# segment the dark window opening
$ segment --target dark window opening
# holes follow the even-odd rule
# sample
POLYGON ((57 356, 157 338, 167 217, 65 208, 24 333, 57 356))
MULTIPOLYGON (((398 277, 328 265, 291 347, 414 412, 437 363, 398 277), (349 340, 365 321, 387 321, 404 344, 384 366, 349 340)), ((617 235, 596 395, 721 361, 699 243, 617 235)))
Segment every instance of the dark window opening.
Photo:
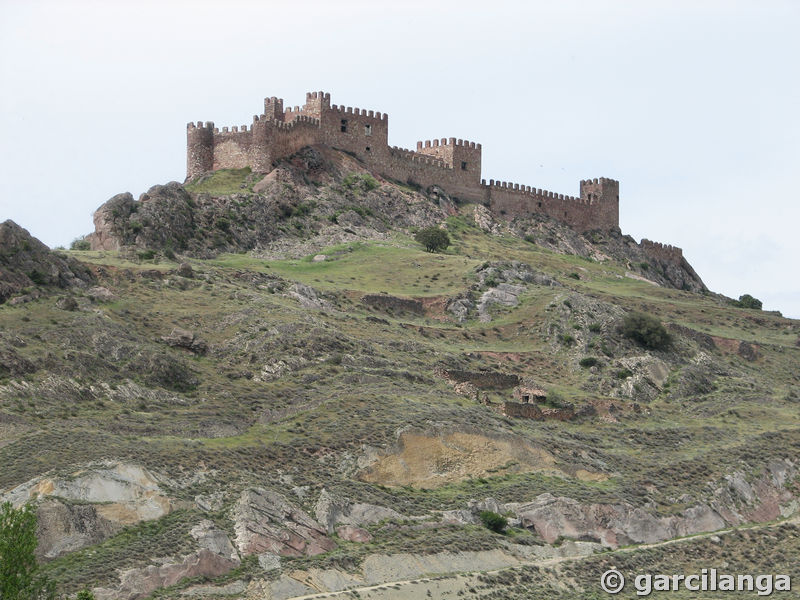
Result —
POLYGON ((527 403, 530 402, 530 396, 526 395, 525 394, 522 398, 523 402, 527 403))
POLYGON ((466 161, 462 161, 461 164, 461 169, 463 170, 467 170, 467 163, 466 161))
POLYGON ((365 136, 371 136, 372 134, 372 126, 373 125, 367 124, 364 126, 365 130, 365 136))
POLYGON ((567 212, 565 210, 564 214, 564 217, 567 217, 567 212))
POLYGON ((619 195, 617 195, 616 198, 617 201, 619 201, 619 195))
POLYGON ((368 145, 365 149, 366 152, 370 152, 371 150, 371 149, 368 145))
POLYGON ((346 119, 342 119, 341 122, 341 132, 347 132, 347 121, 346 119))
POLYGON ((538 202, 538 207, 541 208, 542 206, 542 202, 538 202))

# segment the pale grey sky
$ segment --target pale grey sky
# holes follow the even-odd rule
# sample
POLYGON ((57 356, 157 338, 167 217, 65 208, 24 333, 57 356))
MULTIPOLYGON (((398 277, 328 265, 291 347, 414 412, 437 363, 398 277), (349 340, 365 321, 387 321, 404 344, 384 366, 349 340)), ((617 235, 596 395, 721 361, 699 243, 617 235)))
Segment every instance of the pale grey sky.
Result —
POLYGON ((624 233, 678 245, 711 289, 735 297, 748 292, 788 316, 800 317, 798 166, 800 162, 800 35, 800 3, 796 0, 575 0, 510 2, 428 1, 137 2, 0 0, 0 220, 12 218, 52 247, 92 230, 91 211, 122 190, 138 195, 152 185, 185 177, 185 123, 211 119, 219 126, 249 124, 267 95, 283 97, 288 105, 303 104, 306 91, 327 90, 335 103, 389 112, 391 144, 413 148, 416 140, 453 136, 483 143, 483 176, 577 195, 579 179, 604 176, 621 180, 621 225, 624 233))

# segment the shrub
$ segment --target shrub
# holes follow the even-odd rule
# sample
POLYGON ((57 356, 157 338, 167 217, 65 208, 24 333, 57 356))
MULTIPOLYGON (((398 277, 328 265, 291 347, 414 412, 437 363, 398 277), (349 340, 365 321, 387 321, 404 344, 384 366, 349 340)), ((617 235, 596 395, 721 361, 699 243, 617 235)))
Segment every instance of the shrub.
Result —
POLYGON ((422 229, 415 236, 415 240, 419 243, 423 245, 428 252, 437 252, 445 249, 450 245, 451 241, 447 232, 437 227, 433 226, 422 229))
POLYGON ((153 250, 144 250, 146 251, 138 252, 137 255, 140 260, 152 260, 155 256, 155 251, 153 250))
POLYGON ((601 324, 597 323, 592 323, 588 325, 588 330, 591 332, 597 333, 601 331, 602 329, 601 324))
POLYGON ((614 376, 618 379, 619 379, 623 380, 633 376, 633 372, 626 368, 624 368, 617 371, 614 376))
POLYGON ((572 272, 568 274, 568 277, 578 280, 580 279, 580 275, 576 272, 572 272))
POLYGON ((575 337, 569 334, 565 333, 560 336, 560 339, 562 343, 566 345, 570 345, 574 343, 575 341, 575 337))
POLYGON ((588 368, 595 366, 599 364, 599 358, 588 356, 590 357, 585 357, 580 360, 579 363, 581 367, 588 368))
POLYGON ((738 307, 750 309, 761 310, 763 303, 756 298, 748 294, 743 294, 745 295, 740 296, 738 300, 733 302, 733 305, 738 307))
POLYGON ((46 276, 42 273, 35 269, 28 273, 28 276, 33 283, 37 285, 42 285, 46 283, 46 276))
POLYGON ((485 510, 480 513, 479 516, 485 527, 497 533, 503 533, 508 525, 508 520, 503 516, 492 511, 485 510))
POLYGON ((84 235, 73 240, 70 245, 70 249, 73 250, 86 251, 91 249, 91 245, 89 241, 85 237, 84 235))
POLYGON ((625 316, 622 323, 621 330, 622 335, 633 340, 648 349, 663 349, 667 347, 671 344, 671 338, 661 322, 656 318, 646 314, 637 312, 632 312, 625 316))
POLYGON ((377 188, 380 187, 380 183, 371 175, 367 173, 363 174, 350 173, 343 178, 342 182, 344 186, 351 190, 368 192, 377 188))

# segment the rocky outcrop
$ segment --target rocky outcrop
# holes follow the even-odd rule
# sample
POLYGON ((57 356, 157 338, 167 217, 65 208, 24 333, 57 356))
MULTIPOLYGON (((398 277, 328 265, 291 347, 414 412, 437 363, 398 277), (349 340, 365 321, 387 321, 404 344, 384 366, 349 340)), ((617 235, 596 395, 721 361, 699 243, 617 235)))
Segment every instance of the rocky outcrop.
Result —
POLYGON ((33 286, 50 286, 62 288, 83 287, 94 280, 93 274, 83 265, 73 258, 58 255, 24 229, 11 220, 0 223, 0 305, 26 288, 33 286))
POLYGON ((190 530, 190 534, 197 542, 199 547, 210 551, 215 554, 234 561, 238 561, 239 557, 237 552, 226 533, 220 529, 210 520, 204 520, 190 530))
POLYGON ((302 307, 319 310, 328 310, 332 308, 331 304, 326 300, 312 287, 301 283, 294 283, 288 290, 287 295, 297 300, 302 307))
POLYGON ((168 346, 183 348, 196 354, 205 355, 208 349, 208 344, 194 333, 190 331, 179 328, 173 328, 170 334, 161 338, 168 346))
POLYGON ((491 320, 491 315, 488 309, 493 305, 497 305, 509 307, 516 307, 519 303, 519 295, 526 289, 522 286, 505 283, 500 283, 495 287, 491 288, 483 293, 477 305, 478 317, 480 321, 487 322, 491 320))
MULTIPOLYGON (((314 512, 318 522, 326 528, 329 534, 334 532, 340 526, 352 526, 356 528, 362 525, 370 524, 389 519, 404 519, 401 514, 392 509, 365 503, 353 503, 349 499, 336 496, 323 489, 315 506, 314 512)), ((356 534, 356 530, 344 530, 348 534, 356 534)), ((343 534, 339 533, 340 537, 346 538, 343 534)))
POLYGON ((110 463, 100 466, 89 467, 68 476, 40 477, 12 489, 1 498, 10 501, 16 506, 32 500, 37 502, 38 527, 37 536, 39 540, 37 551, 40 557, 51 558, 102 541, 119 531, 122 527, 141 521, 157 519, 172 511, 172 502, 162 491, 156 478, 147 470, 137 465, 122 463, 110 463))
POLYGON ((254 488, 243 491, 234 508, 233 518, 235 522, 236 544, 241 554, 252 554, 271 553, 283 556, 310 556, 326 552, 334 548, 336 544, 328 537, 324 528, 307 514, 293 505, 281 494, 261 488, 254 488))
POLYGON ((367 294, 361 298, 361 301, 368 306, 387 312, 398 313, 424 314, 424 309, 422 302, 416 299, 402 298, 384 294, 367 294))
POLYGON ((512 511, 521 522, 522 526, 534 529, 547 543, 552 543, 561 537, 594 542, 613 548, 634 543, 652 543, 675 537, 716 530, 725 527, 726 522, 708 506, 698 505, 687 510, 679 516, 664 517, 658 518, 642 509, 626 504, 582 504, 570 498, 557 497, 547 493, 539 496, 531 503, 505 505, 503 509, 512 511))
MULTIPOLYGON (((546 492, 527 503, 511 503, 499 506, 495 512, 511 512, 523 527, 534 529, 546 542, 553 543, 560 538, 597 542, 611 548, 637 543, 653 543, 673 538, 712 531, 749 522, 765 522, 792 515, 800 509, 800 503, 791 487, 798 474, 797 464, 787 459, 778 459, 767 463, 761 476, 748 479, 743 472, 738 471, 726 476, 714 489, 709 498, 696 502, 678 514, 669 516, 656 516, 641 507, 635 507, 627 503, 611 504, 585 504, 567 497, 557 497, 546 492)), ((458 523, 473 523, 480 505, 471 505, 465 510, 446 511, 443 516, 444 521, 458 523)), ((488 506, 497 503, 488 498, 483 505, 488 506)), ((691 497, 679 499, 691 503, 691 497)))
POLYGON ((120 576, 120 585, 115 588, 94 588, 93 592, 97 600, 136 600, 147 597, 155 590, 175 584, 186 578, 193 577, 203 577, 214 578, 224 575, 239 565, 239 560, 235 561, 215 553, 207 549, 202 549, 197 552, 186 555, 174 562, 166 562, 160 565, 151 565, 146 567, 126 570, 120 576))
POLYGON ((97 209, 94 215, 95 231, 86 238, 94 250, 148 249, 166 252, 171 251, 199 257, 211 257, 223 252, 264 250, 271 254, 297 251, 299 241, 321 238, 302 254, 316 254, 321 248, 356 239, 379 236, 388 228, 426 227, 441 222, 447 215, 447 208, 433 203, 425 193, 413 192, 390 185, 363 186, 364 165, 346 154, 324 147, 307 147, 279 164, 266 176, 254 183, 254 174, 242 175, 241 184, 214 185, 217 176, 226 177, 225 172, 208 173, 184 185, 174 182, 152 187, 136 201, 130 193, 116 195, 97 209), (309 171, 308 164, 318 165, 309 171), (344 183, 349 174, 350 184, 344 183))

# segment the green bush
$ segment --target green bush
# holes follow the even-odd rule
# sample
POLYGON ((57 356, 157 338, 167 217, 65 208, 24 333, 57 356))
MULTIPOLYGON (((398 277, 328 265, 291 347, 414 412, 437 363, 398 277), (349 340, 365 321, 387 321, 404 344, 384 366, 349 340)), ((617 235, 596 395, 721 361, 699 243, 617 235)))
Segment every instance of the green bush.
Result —
POLYGON ((568 277, 578 280, 580 279, 580 275, 576 272, 572 272, 568 274, 568 277))
POLYGON ((617 371, 616 372, 614 376, 618 379, 619 379, 623 380, 633 376, 633 372, 626 368, 624 368, 617 371))
POLYGON ((603 329, 602 328, 601 324, 597 323, 592 323, 588 325, 588 330, 591 332, 597 333, 601 331, 603 329))
POLYGON ((633 340, 648 349, 666 349, 671 343, 671 338, 661 322, 656 318, 646 314, 637 312, 632 312, 624 317, 621 327, 621 332, 623 336, 633 340))
POLYGON ((579 363, 581 367, 588 368, 598 365, 600 361, 595 357, 588 356, 590 357, 585 357, 580 360, 579 363))
POLYGON ((89 241, 85 237, 84 235, 73 240, 70 245, 70 249, 72 250, 87 251, 91 249, 91 245, 89 241))
POLYGON ((450 245, 451 241, 447 232, 437 227, 434 226, 421 229, 415 236, 415 240, 419 243, 423 245, 428 252, 437 252, 445 249, 450 245))
POLYGON ((155 253, 156 254, 154 250, 146 250, 144 251, 138 252, 137 255, 140 260, 151 260, 155 257, 155 253))
POLYGON ((742 308, 761 310, 763 303, 756 298, 748 294, 745 294, 739 297, 738 301, 733 301, 733 305, 742 308))
POLYGON ((501 515, 492 511, 485 510, 480 513, 479 516, 485 527, 497 533, 503 533, 508 525, 508 520, 501 515))
POLYGON ((343 178, 342 182, 344 186, 351 190, 368 192, 380 187, 380 183, 371 175, 367 173, 363 174, 350 173, 343 178))

